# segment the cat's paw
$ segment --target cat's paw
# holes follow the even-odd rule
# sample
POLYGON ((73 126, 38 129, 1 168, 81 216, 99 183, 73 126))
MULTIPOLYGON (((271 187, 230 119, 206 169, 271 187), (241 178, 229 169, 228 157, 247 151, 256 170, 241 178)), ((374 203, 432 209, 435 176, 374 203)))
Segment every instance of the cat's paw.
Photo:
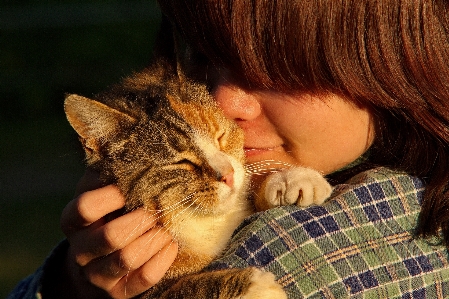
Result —
POLYGON ((262 195, 268 207, 272 207, 295 204, 299 206, 308 206, 312 204, 320 205, 329 197, 332 191, 332 187, 331 186, 320 173, 312 169, 300 167, 294 167, 269 175, 265 181, 262 195))
POLYGON ((287 299, 287 296, 281 285, 276 282, 274 274, 267 272, 254 268, 250 280, 250 286, 240 299, 287 299))

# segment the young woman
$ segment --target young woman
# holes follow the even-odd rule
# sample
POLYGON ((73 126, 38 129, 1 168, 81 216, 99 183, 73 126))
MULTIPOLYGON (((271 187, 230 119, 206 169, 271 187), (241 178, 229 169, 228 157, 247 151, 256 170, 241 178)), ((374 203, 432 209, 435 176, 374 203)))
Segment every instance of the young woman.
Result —
MULTIPOLYGON (((349 0, 333 1, 159 0, 160 6, 192 49, 201 56, 214 96, 228 117, 236 121, 245 133, 245 148, 249 162, 273 159, 313 168, 325 173, 336 186, 333 196, 324 206, 303 209, 284 207, 273 209, 249 219, 236 235, 228 252, 209 268, 259 266, 273 272, 291 298, 366 296, 372 298, 447 298, 449 294, 449 171, 449 29, 449 5, 444 0, 349 0)), ((67 205, 62 217, 62 227, 69 240, 59 246, 40 271, 19 285, 10 298, 30 298, 40 291, 44 298, 103 298, 109 295, 115 298, 127 298, 139 294, 158 282, 175 257, 177 250, 168 235, 158 242, 154 241, 136 266, 130 270, 127 261, 156 232, 152 224, 133 234, 127 228, 135 228, 146 212, 138 210, 106 222, 104 217, 123 207, 124 200, 114 186, 97 188, 87 173, 81 188, 86 191, 67 205), (108 256, 112 248, 122 248, 108 256)))

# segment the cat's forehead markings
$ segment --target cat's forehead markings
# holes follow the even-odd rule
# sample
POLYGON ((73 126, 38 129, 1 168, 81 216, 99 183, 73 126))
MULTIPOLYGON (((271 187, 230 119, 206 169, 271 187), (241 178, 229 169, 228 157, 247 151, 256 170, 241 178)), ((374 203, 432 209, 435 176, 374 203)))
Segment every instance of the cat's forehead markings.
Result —
MULTIPOLYGON (((162 140, 158 142, 152 142, 153 145, 164 145, 167 143, 162 141, 165 137, 166 140, 169 140, 178 137, 175 135, 171 134, 167 134, 167 132, 165 132, 159 127, 157 122, 153 122, 155 123, 150 123, 150 130, 154 130, 158 132, 157 136, 159 136, 162 140)), ((175 129, 172 127, 170 127, 170 129, 175 129)), ((171 123, 174 124, 174 122, 171 123)), ((169 130, 168 132, 170 132, 169 130)), ((170 120, 169 121, 170 123, 170 120)))
MULTIPOLYGON (((151 128, 153 131, 153 129, 159 132, 160 134, 160 136, 165 136, 165 134, 156 126, 152 126, 151 128)), ((161 141, 157 142, 151 142, 152 145, 164 145, 165 143, 161 141)))

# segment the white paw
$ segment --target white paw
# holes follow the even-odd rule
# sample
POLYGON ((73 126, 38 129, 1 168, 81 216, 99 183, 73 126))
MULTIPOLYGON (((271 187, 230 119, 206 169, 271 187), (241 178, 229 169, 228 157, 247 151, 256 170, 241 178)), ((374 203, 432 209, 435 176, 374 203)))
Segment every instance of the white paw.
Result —
POLYGON ((272 174, 267 178, 265 190, 265 199, 272 206, 290 205, 295 204, 299 206, 308 206, 312 204, 320 205, 329 197, 332 191, 332 187, 331 186, 320 173, 312 169, 299 167, 295 167, 272 174))
POLYGON ((267 272, 254 268, 253 273, 250 279, 250 286, 245 294, 239 298, 244 299, 287 299, 287 295, 281 286, 275 280, 274 274, 267 272))

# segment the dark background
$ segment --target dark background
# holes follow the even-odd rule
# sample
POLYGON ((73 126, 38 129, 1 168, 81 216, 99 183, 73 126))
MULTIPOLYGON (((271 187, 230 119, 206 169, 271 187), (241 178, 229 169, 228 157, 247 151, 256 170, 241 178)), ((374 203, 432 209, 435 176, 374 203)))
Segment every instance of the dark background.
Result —
POLYGON ((83 173, 82 152, 75 135, 65 119, 63 101, 65 93, 76 93, 86 96, 91 96, 127 75, 148 65, 155 34, 159 26, 160 14, 154 0, 138 1, 133 0, 121 1, 34 1, 14 0, 1 2, 0 7, 0 266, 0 298, 4 298, 21 279, 34 272, 54 246, 64 237, 59 228, 59 219, 62 209, 72 197, 76 183, 83 173))

